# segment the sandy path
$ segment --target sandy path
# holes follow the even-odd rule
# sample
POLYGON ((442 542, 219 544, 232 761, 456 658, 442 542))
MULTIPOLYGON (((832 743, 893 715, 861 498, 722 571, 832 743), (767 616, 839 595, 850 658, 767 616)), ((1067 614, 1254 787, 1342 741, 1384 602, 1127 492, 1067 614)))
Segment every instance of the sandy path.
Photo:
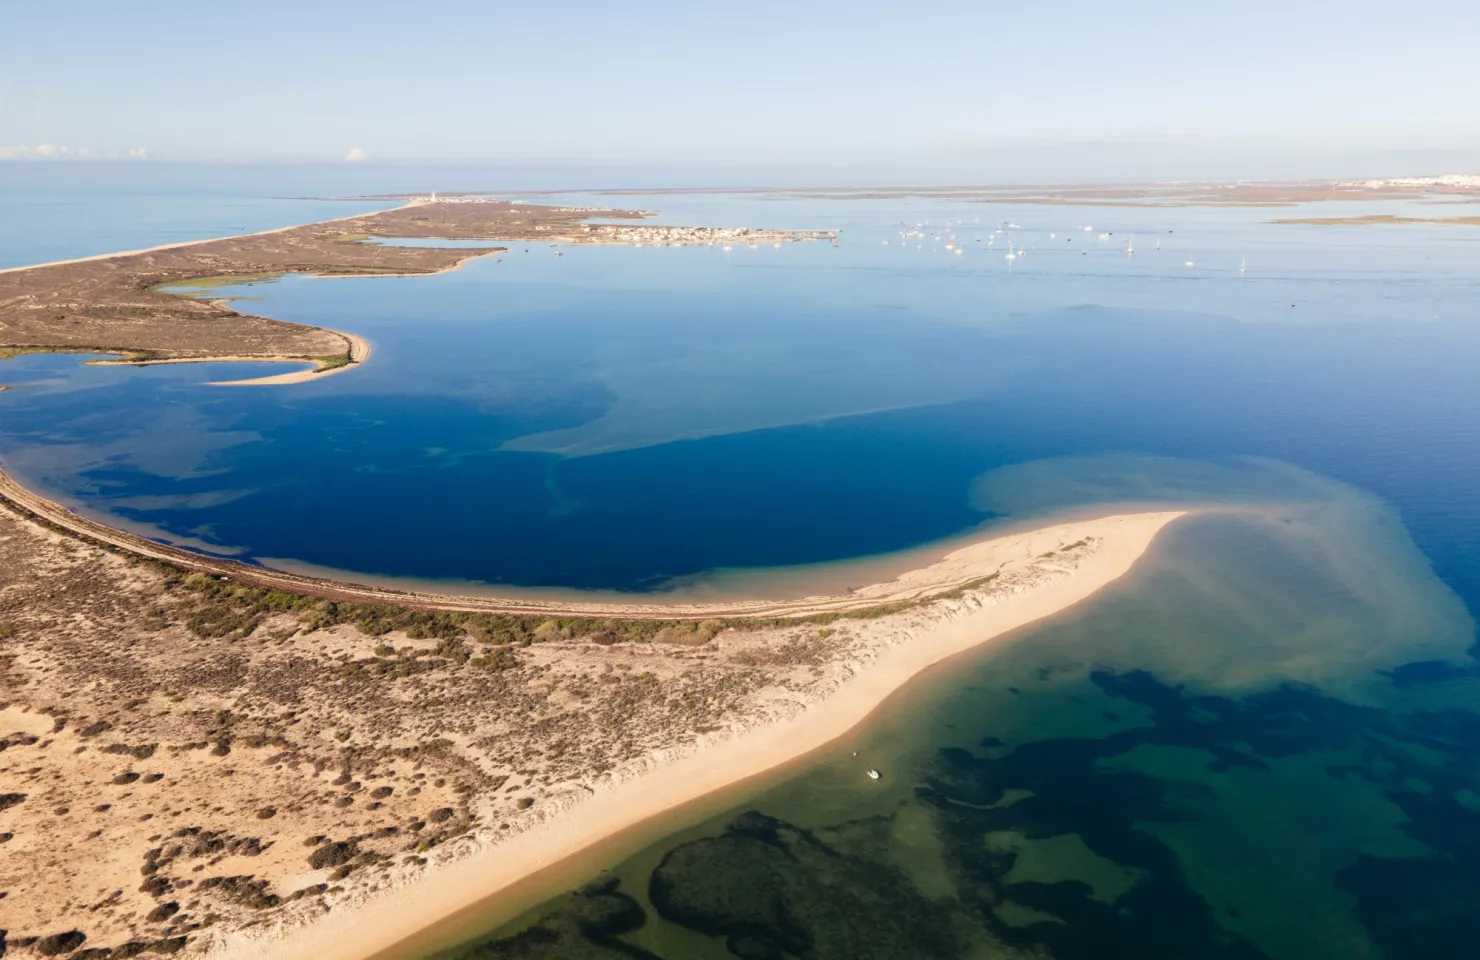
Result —
MULTIPOLYGON (((655 758, 655 770, 603 788, 528 831, 435 870, 417 882, 335 908, 329 915, 281 937, 253 939, 240 933, 228 936, 214 955, 224 960, 360 960, 397 946, 435 923, 504 891, 526 877, 668 811, 730 787, 827 745, 861 723, 888 697, 925 668, 1078 604, 1127 573, 1166 525, 1183 515, 1182 511, 1121 515, 1055 526, 975 544, 946 558, 955 568, 994 569, 1080 539, 1098 540, 1094 553, 1073 568, 975 607, 957 604, 862 668, 831 696, 787 719, 697 747, 681 757, 655 758)), ((895 581, 917 583, 932 577, 917 571, 895 581)))

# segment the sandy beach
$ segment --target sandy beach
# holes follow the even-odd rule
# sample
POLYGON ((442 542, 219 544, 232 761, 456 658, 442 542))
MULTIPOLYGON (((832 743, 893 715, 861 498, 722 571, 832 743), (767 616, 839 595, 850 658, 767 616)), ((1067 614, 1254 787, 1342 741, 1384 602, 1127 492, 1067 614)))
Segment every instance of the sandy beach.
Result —
POLYGON ((148 366, 167 364, 229 362, 272 362, 309 364, 308 369, 249 379, 209 382, 206 386, 253 386, 284 385, 308 382, 351 369, 369 357, 372 347, 364 338, 343 331, 329 330, 348 341, 349 362, 327 367, 323 362, 288 356, 216 356, 138 360, 103 360, 87 361, 84 365, 101 366, 148 366))
MULTIPOLYGON (((897 631, 841 670, 835 689, 786 718, 700 738, 685 747, 650 756, 643 763, 591 788, 585 799, 571 801, 539 823, 500 843, 474 837, 461 857, 431 870, 417 880, 330 905, 329 912, 307 926, 282 930, 274 935, 228 934, 211 955, 228 960, 305 959, 352 960, 384 953, 448 916, 493 897, 532 874, 673 809, 724 790, 827 745, 865 720, 884 700, 929 667, 1080 603, 1127 573, 1165 527, 1184 513, 1160 512, 1114 516, 1059 525, 985 541, 955 552, 940 562, 955 575, 985 576, 1026 566, 1032 575, 1015 579, 1006 589, 937 602, 904 631, 897 631), (1074 553, 1084 543, 1093 548, 1066 563, 1054 564, 1055 553, 1074 553)), ((906 574, 889 587, 869 588, 883 595, 898 595, 902 585, 938 580, 940 571, 906 574)))

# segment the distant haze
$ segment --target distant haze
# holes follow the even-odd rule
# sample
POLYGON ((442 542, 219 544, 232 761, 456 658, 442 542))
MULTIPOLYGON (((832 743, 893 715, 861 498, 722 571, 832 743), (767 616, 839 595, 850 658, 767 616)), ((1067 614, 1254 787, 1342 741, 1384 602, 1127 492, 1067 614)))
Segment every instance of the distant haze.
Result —
POLYGON ((1402 6, 1372 2, 1119 3, 879 2, 615 3, 389 2, 260 2, 247 6, 159 0, 122 4, 85 0, 68 4, 8 4, 0 37, 0 160, 56 161, 80 158, 348 162, 581 162, 745 167, 882 179, 1050 180, 1398 175, 1480 170, 1480 4, 1450 0, 1402 6))

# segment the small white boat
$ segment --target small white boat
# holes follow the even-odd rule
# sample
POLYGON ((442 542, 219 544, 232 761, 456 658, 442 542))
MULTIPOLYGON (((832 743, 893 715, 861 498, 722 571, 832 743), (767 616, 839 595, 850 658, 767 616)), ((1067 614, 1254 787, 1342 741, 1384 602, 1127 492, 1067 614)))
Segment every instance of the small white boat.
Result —
POLYGON ((871 768, 867 772, 867 776, 872 780, 881 780, 882 774, 879 770, 871 768))

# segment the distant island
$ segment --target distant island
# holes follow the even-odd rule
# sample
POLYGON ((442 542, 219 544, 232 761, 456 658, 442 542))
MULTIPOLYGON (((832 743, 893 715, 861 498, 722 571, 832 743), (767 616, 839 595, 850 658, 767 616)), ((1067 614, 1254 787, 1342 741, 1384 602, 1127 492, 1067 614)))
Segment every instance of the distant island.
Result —
POLYGON ((1446 217, 1431 218, 1385 214, 1369 214, 1355 216, 1339 217, 1285 218, 1271 221, 1278 224, 1335 225, 1402 225, 1407 224, 1480 225, 1480 216, 1446 217))
POLYGON ((913 198, 1001 204, 1152 208, 1203 207, 1292 207, 1308 203, 1422 200, 1444 197, 1464 202, 1480 198, 1480 175, 1453 174, 1439 176, 1357 180, 1227 181, 1182 181, 1159 183, 1088 183, 1084 184, 811 186, 742 189, 604 190, 602 196, 723 193, 732 194, 779 195, 805 199, 842 200, 913 198))

